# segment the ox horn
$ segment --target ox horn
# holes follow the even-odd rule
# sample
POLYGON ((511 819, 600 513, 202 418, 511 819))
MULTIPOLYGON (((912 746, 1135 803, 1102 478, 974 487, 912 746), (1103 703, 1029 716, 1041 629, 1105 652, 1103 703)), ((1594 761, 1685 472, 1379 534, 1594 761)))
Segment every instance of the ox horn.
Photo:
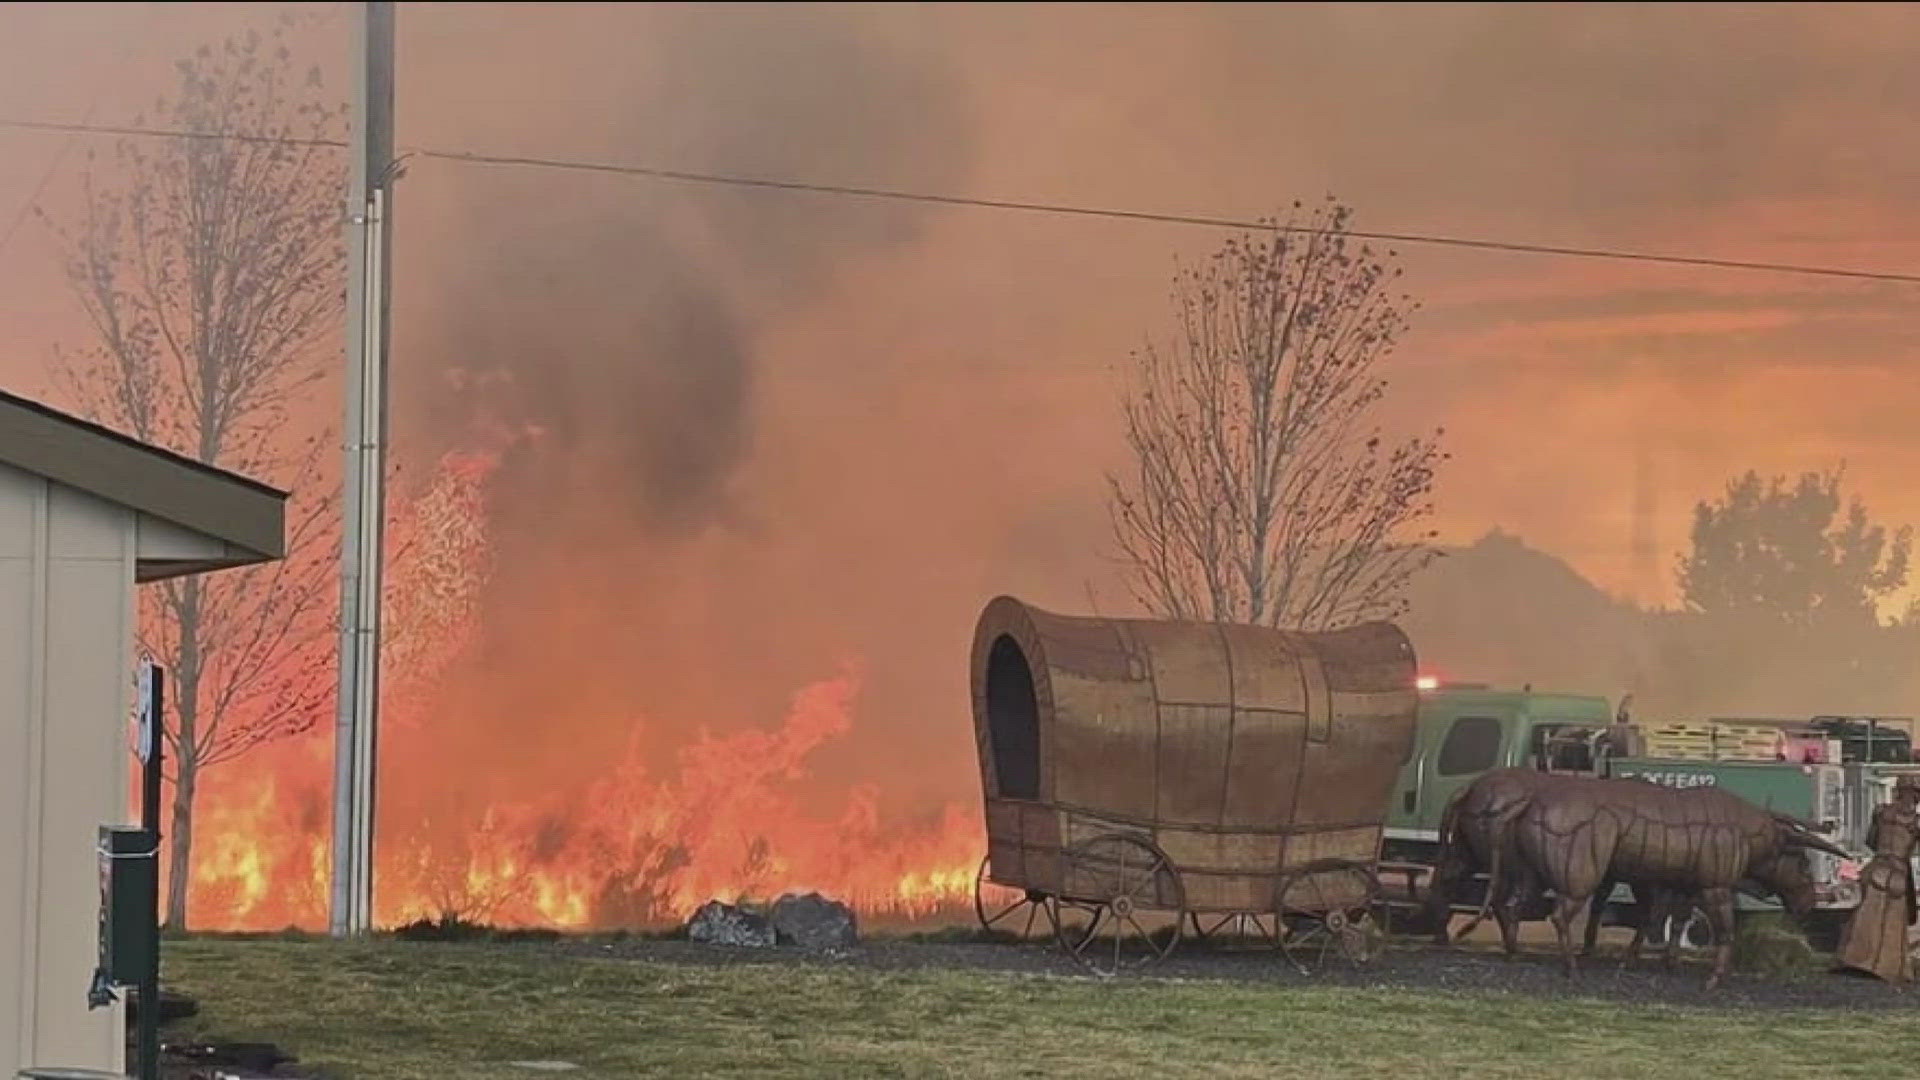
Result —
POLYGON ((1769 809, 1768 813, 1778 825, 1784 828, 1791 834, 1799 834, 1818 838, 1822 834, 1811 823, 1789 814, 1781 811, 1769 809))
POLYGON ((1850 853, 1827 840, 1816 835, 1806 834, 1797 834, 1789 838, 1789 843, 1821 851, 1835 856, 1842 859, 1849 859, 1853 857, 1850 853))
POLYGON ((1785 831, 1786 835, 1785 840, 1789 845, 1811 848, 1844 859, 1852 858, 1851 854, 1814 831, 1811 826, 1790 815, 1773 811, 1772 816, 1785 831))

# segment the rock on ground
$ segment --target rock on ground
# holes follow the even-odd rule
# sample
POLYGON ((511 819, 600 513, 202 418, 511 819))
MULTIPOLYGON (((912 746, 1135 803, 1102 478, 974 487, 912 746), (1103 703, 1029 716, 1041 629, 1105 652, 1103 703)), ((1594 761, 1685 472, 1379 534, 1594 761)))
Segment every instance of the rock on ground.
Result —
POLYGON ((802 895, 785 895, 775 902, 770 913, 771 923, 781 944, 789 944, 813 951, 832 951, 852 948, 858 941, 856 918, 851 908, 844 904, 823 897, 816 892, 802 895))
POLYGON ((749 947, 773 947, 778 941, 773 926, 766 917, 741 907, 713 900, 698 909, 688 922, 687 933, 690 940, 707 943, 749 947))

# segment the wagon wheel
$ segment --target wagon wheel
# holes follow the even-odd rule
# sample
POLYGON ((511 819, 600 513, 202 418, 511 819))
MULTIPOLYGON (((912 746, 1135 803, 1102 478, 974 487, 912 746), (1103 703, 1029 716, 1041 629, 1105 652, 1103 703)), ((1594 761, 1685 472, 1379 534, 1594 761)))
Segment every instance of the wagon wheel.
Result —
POLYGON ((1363 864, 1337 858, 1311 862, 1283 873, 1275 885, 1276 911, 1282 925, 1281 950, 1302 974, 1320 969, 1335 952, 1354 965, 1369 963, 1378 953, 1383 942, 1382 920, 1373 912, 1379 893, 1378 881, 1371 869, 1363 864))
POLYGON ((1007 934, 1024 941, 1032 937, 1036 924, 1043 922, 1042 933, 1053 935, 1054 910, 1046 894, 1033 890, 1016 888, 997 884, 989 878, 989 858, 983 857, 977 871, 974 892, 974 908, 981 927, 989 936, 1007 934))
POLYGON ((1062 950, 1096 974, 1110 976, 1162 960, 1176 949, 1186 917, 1184 886, 1171 860, 1154 843, 1133 835, 1111 832, 1074 845, 1063 851, 1066 887, 1055 903, 1055 933, 1062 950), (1149 930, 1149 911, 1171 916, 1171 925, 1149 930))
POLYGON ((1272 916, 1256 912, 1239 912, 1203 917, 1199 912, 1189 912, 1189 922, 1194 938, 1222 951, 1238 948, 1255 949, 1271 949, 1279 947, 1282 934, 1282 923, 1272 916))

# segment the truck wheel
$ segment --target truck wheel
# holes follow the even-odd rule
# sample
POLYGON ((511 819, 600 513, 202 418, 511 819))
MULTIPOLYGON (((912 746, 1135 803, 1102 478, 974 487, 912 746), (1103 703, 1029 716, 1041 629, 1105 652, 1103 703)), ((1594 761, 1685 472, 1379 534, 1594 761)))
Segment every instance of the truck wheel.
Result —
POLYGON ((1711 921, 1704 912, 1697 908, 1690 908, 1684 916, 1664 916, 1647 928, 1644 946, 1655 951, 1665 949, 1670 938, 1677 934, 1681 948, 1690 951, 1701 951, 1712 948, 1715 943, 1711 921))

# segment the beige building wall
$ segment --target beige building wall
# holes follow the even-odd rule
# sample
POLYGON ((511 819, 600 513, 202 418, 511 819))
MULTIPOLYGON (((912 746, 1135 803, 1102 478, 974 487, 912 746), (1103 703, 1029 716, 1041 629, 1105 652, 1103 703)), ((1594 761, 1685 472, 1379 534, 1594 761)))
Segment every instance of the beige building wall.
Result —
POLYGON ((98 829, 103 825, 129 825, 135 583, 268 562, 284 557, 284 491, 174 455, 0 390, 0 1080, 27 1066, 124 1071, 124 1008, 88 1009, 87 997, 97 960, 99 901, 98 829))
POLYGON ((0 465, 0 1070, 42 1065, 122 1071, 125 1057, 123 1004, 90 1011, 85 1001, 97 960, 99 880, 98 826, 137 824, 130 818, 131 723, 136 570, 141 566, 229 560, 233 554, 223 542, 18 469, 0 465))
POLYGON ((97 956, 98 825, 128 823, 129 725, 138 517, 133 511, 9 467, 0 466, 0 806, 0 1045, 0 1067, 61 1066, 121 1070, 124 1058, 122 1005, 90 1011, 85 999, 97 956))

